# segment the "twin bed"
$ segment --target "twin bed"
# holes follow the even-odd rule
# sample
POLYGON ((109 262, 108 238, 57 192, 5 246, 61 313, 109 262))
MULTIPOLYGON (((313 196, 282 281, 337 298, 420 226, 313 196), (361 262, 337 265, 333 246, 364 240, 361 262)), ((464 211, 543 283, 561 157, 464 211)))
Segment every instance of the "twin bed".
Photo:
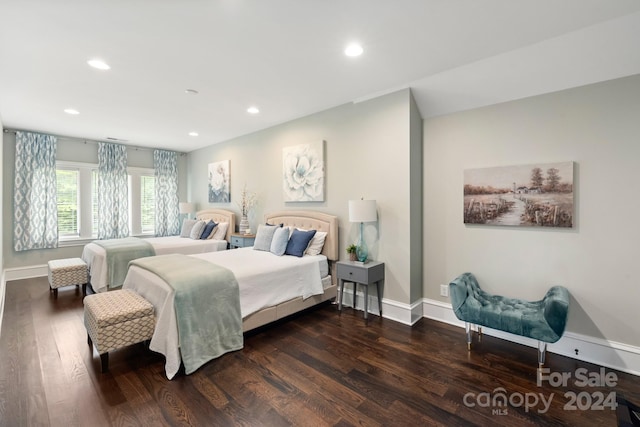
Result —
MULTIPOLYGON (((195 240, 178 236, 155 237, 139 239, 142 241, 149 243, 155 255, 159 255, 175 253, 186 254, 195 254, 227 250, 230 235, 235 229, 235 214, 231 211, 219 209, 208 209, 197 212, 196 218, 208 221, 212 220, 218 224, 228 223, 227 229, 224 239, 195 240)), ((114 272, 114 265, 108 266, 106 248, 96 243, 89 243, 83 248, 82 258, 89 268, 90 282, 92 289, 98 293, 122 286, 124 277, 126 273, 126 263, 120 267, 123 271, 120 276, 114 272)), ((125 242, 132 242, 132 239, 119 239, 125 242)), ((117 243, 114 239, 110 242, 117 243)))
MULTIPOLYGON (((336 297, 337 287, 332 272, 335 268, 334 261, 339 260, 338 239, 338 221, 336 216, 310 211, 280 211, 265 216, 266 223, 302 229, 323 231, 327 233, 320 255, 307 255, 300 257, 288 255, 278 256, 268 251, 262 251, 246 248, 191 255, 187 257, 191 263, 192 258, 224 267, 232 272, 236 279, 240 297, 239 304, 241 319, 237 319, 240 334, 336 297)), ((173 378, 180 368, 181 362, 185 362, 185 370, 187 374, 208 361, 228 351, 237 350, 238 346, 226 348, 217 354, 200 359, 197 364, 188 366, 181 344, 185 338, 180 332, 179 324, 181 319, 176 310, 176 291, 161 275, 133 263, 130 267, 122 288, 134 290, 154 306, 156 319, 156 326, 149 348, 164 355, 166 359, 165 369, 168 379, 173 378)), ((221 307, 215 302, 211 304, 193 304, 192 316, 205 322, 208 316, 214 316, 221 307)), ((213 341, 221 340, 217 335, 205 339, 213 341)), ((206 335, 210 331, 200 331, 206 335)))

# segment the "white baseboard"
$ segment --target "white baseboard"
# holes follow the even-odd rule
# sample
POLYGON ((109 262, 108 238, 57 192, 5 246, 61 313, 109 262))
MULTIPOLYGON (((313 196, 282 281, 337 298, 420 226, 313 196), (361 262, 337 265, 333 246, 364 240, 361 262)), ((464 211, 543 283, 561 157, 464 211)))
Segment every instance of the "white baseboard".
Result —
POLYGON ((387 299, 382 299, 383 307, 383 317, 407 325, 412 325, 422 318, 422 301, 417 301, 412 304, 406 304, 387 299))
MULTIPOLYGON (((633 346, 566 331, 563 336, 558 342, 547 345, 547 352, 555 353, 560 355, 614 369, 634 375, 640 376, 640 348, 633 346)), ((464 328, 464 323, 455 317, 451 304, 425 298, 422 300, 424 317, 464 328)), ((538 344, 536 340, 484 327, 482 329, 484 334, 536 348, 538 344)), ((463 332, 460 339, 466 339, 463 332)))
MULTIPOLYGON (((410 305, 382 298, 382 317, 390 319, 406 325, 412 325, 422 317, 422 301, 420 300, 410 305)), ((368 303, 368 312, 375 315, 380 315, 379 306, 377 296, 374 292, 374 295, 369 294, 368 303)), ((353 287, 345 288, 343 300, 343 305, 349 307, 353 307, 353 287)), ((357 295, 357 302, 356 309, 364 311, 364 293, 358 290, 357 295)))
POLYGON ((25 279, 30 278, 48 276, 48 265, 35 265, 37 266, 18 267, 12 268, 8 268, 4 270, 5 278, 6 281, 25 279))

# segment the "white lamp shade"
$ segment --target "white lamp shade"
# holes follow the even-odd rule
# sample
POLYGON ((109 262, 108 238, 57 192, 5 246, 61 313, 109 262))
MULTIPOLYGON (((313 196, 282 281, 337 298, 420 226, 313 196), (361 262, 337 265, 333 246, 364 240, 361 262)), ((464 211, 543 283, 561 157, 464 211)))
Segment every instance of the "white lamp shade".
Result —
POLYGON ((376 204, 376 200, 349 200, 349 222, 373 222, 377 220, 376 204))
POLYGON ((182 202, 180 203, 179 204, 179 210, 180 214, 189 214, 193 212, 194 210, 194 203, 182 202))

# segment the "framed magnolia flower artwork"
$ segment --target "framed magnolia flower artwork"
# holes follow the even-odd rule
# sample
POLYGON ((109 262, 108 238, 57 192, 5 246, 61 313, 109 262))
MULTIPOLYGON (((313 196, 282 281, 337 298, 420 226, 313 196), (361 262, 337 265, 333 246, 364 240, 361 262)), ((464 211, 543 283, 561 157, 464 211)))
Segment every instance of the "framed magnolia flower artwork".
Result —
POLYGON ((208 199, 210 203, 226 203, 230 202, 229 164, 229 160, 217 162, 208 164, 208 199))
POLYGON ((283 180, 284 202, 313 202, 324 201, 324 141, 319 141, 310 143, 286 147, 283 148, 283 180))

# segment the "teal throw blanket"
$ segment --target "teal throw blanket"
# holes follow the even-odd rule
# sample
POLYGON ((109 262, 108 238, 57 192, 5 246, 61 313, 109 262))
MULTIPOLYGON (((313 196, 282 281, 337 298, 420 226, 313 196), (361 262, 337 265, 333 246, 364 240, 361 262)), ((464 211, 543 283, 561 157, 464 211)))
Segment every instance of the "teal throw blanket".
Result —
POLYGON ((171 254, 133 260, 130 264, 153 272, 170 285, 175 291, 174 304, 178 329, 181 356, 185 367, 185 374, 192 373, 205 363, 226 353, 243 348, 242 321, 238 283, 232 271, 204 260, 181 254, 171 254))
POLYGON ((133 237, 125 237, 127 238, 100 240, 93 241, 94 243, 104 248, 106 253, 107 279, 107 284, 108 288, 116 288, 122 286, 128 269, 128 265, 131 260, 155 255, 155 251, 151 244, 141 239, 133 237))

